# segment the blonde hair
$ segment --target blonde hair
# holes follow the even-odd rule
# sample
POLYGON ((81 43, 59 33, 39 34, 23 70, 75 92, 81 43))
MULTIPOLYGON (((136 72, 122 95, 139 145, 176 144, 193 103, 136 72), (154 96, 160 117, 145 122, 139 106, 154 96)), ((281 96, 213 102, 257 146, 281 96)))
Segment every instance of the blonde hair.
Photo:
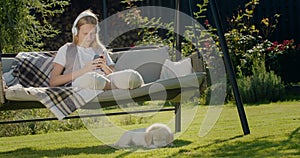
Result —
MULTIPOLYGON (((92 16, 85 16, 79 19, 76 25, 76 28, 79 33, 80 29, 80 27, 83 25, 87 24, 91 24, 96 26, 96 36, 95 40, 92 44, 92 46, 95 50, 99 48, 102 48, 104 52, 104 50, 106 50, 105 46, 100 42, 98 33, 100 30, 99 26, 98 25, 98 20, 95 15, 94 17, 92 16)), ((78 45, 78 33, 75 36, 73 33, 73 43, 77 45, 78 45)), ((91 12, 89 13, 94 14, 91 10, 87 10, 83 12, 91 12)))

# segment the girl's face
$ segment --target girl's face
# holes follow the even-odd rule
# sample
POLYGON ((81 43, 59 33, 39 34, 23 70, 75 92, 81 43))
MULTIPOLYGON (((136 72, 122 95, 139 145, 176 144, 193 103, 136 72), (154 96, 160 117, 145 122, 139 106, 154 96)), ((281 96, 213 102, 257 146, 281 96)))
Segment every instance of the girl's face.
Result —
POLYGON ((91 45, 94 41, 96 37, 96 26, 93 24, 85 24, 81 26, 80 25, 78 36, 78 45, 82 47, 89 48, 87 47, 91 47, 91 45))

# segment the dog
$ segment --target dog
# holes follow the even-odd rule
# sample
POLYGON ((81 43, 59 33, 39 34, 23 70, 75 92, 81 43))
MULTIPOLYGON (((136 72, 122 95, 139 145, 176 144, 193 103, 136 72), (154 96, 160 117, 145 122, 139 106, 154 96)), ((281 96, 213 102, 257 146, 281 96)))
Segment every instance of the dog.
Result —
POLYGON ((171 146, 173 141, 174 141, 174 135, 171 130, 167 125, 159 123, 154 123, 156 124, 153 124, 147 128, 143 128, 132 130, 130 130, 124 133, 118 141, 114 145, 114 146, 122 148, 137 147, 152 148, 156 148, 168 146, 171 146))

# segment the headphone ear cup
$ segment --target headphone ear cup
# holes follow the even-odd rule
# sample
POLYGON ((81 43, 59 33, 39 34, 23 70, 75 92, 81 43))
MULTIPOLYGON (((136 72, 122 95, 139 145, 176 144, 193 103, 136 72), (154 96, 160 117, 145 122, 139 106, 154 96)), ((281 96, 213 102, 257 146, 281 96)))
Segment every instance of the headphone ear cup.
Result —
POLYGON ((100 31, 100 27, 98 23, 96 26, 96 32, 99 33, 100 31))
POLYGON ((75 27, 71 29, 73 30, 72 31, 73 35, 75 35, 75 37, 78 33, 77 28, 75 27))

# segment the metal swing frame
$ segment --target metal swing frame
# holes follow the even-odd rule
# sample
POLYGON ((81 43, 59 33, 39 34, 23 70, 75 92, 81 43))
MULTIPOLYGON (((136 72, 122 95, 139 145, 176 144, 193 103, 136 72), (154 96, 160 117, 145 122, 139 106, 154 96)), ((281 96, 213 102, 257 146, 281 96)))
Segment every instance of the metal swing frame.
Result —
MULTIPOLYGON (((231 59, 230 58, 226 41, 224 35, 223 29, 220 21, 220 17, 217 2, 216 0, 210 0, 210 6, 212 10, 213 18, 216 25, 217 30, 220 41, 221 46, 224 56, 224 61, 227 72, 228 73, 231 85, 232 85, 236 103, 237 108, 244 135, 250 134, 250 131, 245 112, 243 105, 242 99, 240 95, 237 83, 236 78, 231 59)), ((58 120, 55 118, 43 118, 41 119, 22 120, 8 121, 4 121, 0 122, 0 124, 16 123, 27 122, 41 121, 58 120)), ((174 108, 163 109, 162 111, 166 111, 175 110, 176 120, 180 122, 181 118, 180 111, 180 103, 176 104, 174 108)), ((67 119, 77 118, 84 117, 97 117, 105 115, 117 115, 128 114, 130 113, 119 112, 121 113, 103 114, 96 115, 78 116, 71 116, 64 118, 67 119)), ((3 88, 0 88, 0 101, 3 105, 6 102, 4 94, 4 90, 2 82, 2 76, 0 79, 0 86, 3 88)), ((177 33, 176 38, 176 48, 180 53, 181 47, 181 38, 177 33)), ((103 11, 104 19, 107 15, 107 4, 106 0, 103 0, 103 11)), ((2 56, 2 52, 0 52, 0 71, 1 77, 3 73, 2 70, 2 62, 1 60, 2 56)), ((180 0, 176 0, 176 9, 180 12, 180 0)), ((175 127, 177 132, 180 131, 181 126, 180 123, 175 127)), ((181 54, 176 54, 176 60, 179 60, 181 58, 181 54)), ((153 112, 150 110, 146 111, 138 111, 139 113, 148 112, 153 112)), ((180 22, 179 15, 176 20, 177 24, 180 22)), ((178 30, 179 25, 176 25, 178 30)), ((200 57, 199 53, 197 57, 200 57)), ((136 113, 135 111, 131 113, 136 113)))

